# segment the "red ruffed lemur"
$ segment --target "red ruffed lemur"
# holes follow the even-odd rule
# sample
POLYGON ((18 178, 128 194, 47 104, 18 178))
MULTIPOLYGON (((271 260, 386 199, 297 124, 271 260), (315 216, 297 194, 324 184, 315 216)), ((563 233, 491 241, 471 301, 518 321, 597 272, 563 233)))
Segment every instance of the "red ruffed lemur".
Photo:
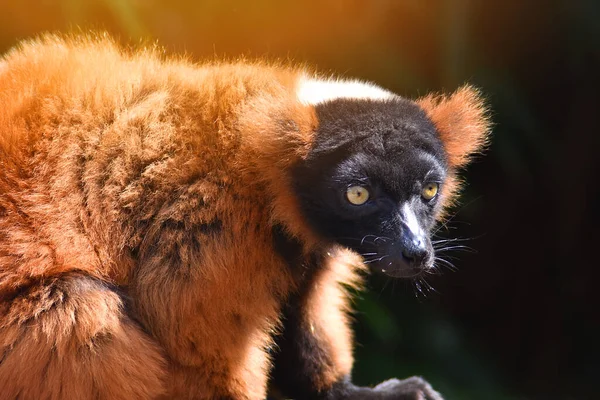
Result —
POLYGON ((0 398, 5 399, 264 399, 269 388, 296 399, 442 399, 422 378, 392 379, 372 388, 353 386, 350 377, 353 360, 346 285, 359 285, 359 271, 368 269, 408 280, 434 269, 434 251, 428 235, 459 187, 456 171, 484 144, 488 128, 485 108, 477 91, 467 85, 448 96, 429 96, 413 102, 368 83, 319 77, 308 69, 254 62, 193 64, 185 60, 164 58, 157 49, 124 50, 104 36, 68 37, 49 35, 21 44, 0 60, 0 398))

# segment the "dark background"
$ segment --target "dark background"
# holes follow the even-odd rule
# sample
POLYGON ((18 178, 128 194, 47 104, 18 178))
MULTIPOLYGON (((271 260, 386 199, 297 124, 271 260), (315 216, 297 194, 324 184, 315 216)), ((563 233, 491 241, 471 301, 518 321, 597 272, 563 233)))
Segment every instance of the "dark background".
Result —
POLYGON ((430 91, 453 90, 466 81, 481 87, 493 112, 494 130, 490 150, 465 172, 469 184, 444 235, 465 238, 472 251, 452 254, 457 270, 428 281, 438 291, 422 294, 411 284, 371 276, 368 290, 357 298, 356 332, 358 341, 355 380, 370 385, 389 377, 422 374, 450 399, 600 399, 595 383, 600 374, 600 318, 597 291, 599 273, 597 225, 600 221, 597 201, 600 181, 600 133, 598 125, 600 78, 600 1, 366 0, 275 1, 79 0, 0 0, 0 51, 5 51, 22 39, 47 31, 102 29, 117 35, 124 42, 138 43, 141 38, 155 39, 171 53, 187 52, 195 60, 241 56, 289 59, 314 65, 323 72, 368 80, 406 96, 416 97, 430 91))

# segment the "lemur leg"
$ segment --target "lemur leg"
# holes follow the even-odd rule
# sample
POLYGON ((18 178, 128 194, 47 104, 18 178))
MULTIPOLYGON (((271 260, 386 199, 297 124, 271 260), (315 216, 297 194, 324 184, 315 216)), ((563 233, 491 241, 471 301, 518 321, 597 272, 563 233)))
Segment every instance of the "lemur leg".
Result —
POLYGON ((188 276, 175 277, 171 274, 169 286, 158 282, 144 286, 144 293, 151 293, 148 297, 138 294, 144 309, 139 309, 145 324, 152 331, 166 351, 170 360, 167 399, 241 399, 263 400, 266 395, 268 371, 270 364, 266 349, 272 341, 272 333, 275 329, 277 316, 275 300, 266 295, 267 289, 252 291, 250 286, 245 290, 239 287, 242 280, 237 283, 226 280, 218 284, 206 283, 188 276))
POLYGON ((423 379, 415 377, 404 380, 391 379, 373 388, 357 387, 351 383, 350 376, 353 361, 352 352, 352 335, 347 318, 347 294, 341 283, 352 284, 355 279, 352 275, 352 266, 354 262, 341 252, 333 257, 325 257, 324 265, 318 269, 307 291, 298 293, 287 305, 283 334, 277 342, 280 350, 275 359, 275 369, 273 375, 273 385, 285 395, 299 400, 306 399, 387 399, 410 400, 442 400, 441 396, 423 379))
MULTIPOLYGON (((265 398, 270 360, 266 350, 272 342, 273 333, 277 330, 282 293, 288 284, 280 265, 258 253, 254 256, 250 250, 246 252, 222 251, 226 249, 246 246, 242 239, 231 245, 225 237, 215 241, 205 237, 195 238, 194 229, 181 230, 177 227, 163 227, 160 231, 160 251, 142 251, 140 267, 133 278, 132 294, 136 304, 136 311, 144 325, 165 349, 170 361, 167 399, 244 399, 261 400, 265 398), (199 254, 194 253, 194 242, 196 247, 205 251, 199 254)), ((254 239, 249 234, 247 248, 257 247, 254 239)))
POLYGON ((165 362, 158 347, 123 310, 124 306, 122 298, 101 281, 79 274, 43 279, 0 301, 0 386, 2 399, 82 399, 154 399, 164 392, 165 362))

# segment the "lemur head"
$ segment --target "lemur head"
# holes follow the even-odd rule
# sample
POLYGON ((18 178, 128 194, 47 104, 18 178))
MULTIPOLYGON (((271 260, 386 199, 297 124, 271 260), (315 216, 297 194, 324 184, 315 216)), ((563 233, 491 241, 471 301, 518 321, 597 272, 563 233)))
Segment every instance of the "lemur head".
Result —
POLYGON ((469 155, 480 149, 484 142, 488 126, 482 101, 475 90, 467 86, 448 97, 427 97, 414 102, 373 86, 354 82, 349 83, 307 81, 300 87, 299 96, 300 100, 315 107, 318 125, 309 153, 293 167, 292 178, 301 211, 311 226, 324 238, 347 247, 362 255, 372 269, 394 277, 413 277, 433 267, 434 251, 430 237, 432 230, 457 188, 456 170, 467 163, 469 155))

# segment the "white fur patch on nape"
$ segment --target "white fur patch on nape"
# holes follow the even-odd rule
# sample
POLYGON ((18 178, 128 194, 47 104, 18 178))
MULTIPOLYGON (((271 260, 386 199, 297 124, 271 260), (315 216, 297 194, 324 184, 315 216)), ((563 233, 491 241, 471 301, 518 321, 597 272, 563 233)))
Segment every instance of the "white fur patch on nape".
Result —
POLYGON ((373 84, 368 83, 355 80, 340 80, 338 79, 324 80, 302 76, 298 83, 297 92, 297 96, 300 102, 306 105, 315 105, 339 98, 352 99, 361 99, 384 100, 390 99, 396 97, 396 95, 373 84))

